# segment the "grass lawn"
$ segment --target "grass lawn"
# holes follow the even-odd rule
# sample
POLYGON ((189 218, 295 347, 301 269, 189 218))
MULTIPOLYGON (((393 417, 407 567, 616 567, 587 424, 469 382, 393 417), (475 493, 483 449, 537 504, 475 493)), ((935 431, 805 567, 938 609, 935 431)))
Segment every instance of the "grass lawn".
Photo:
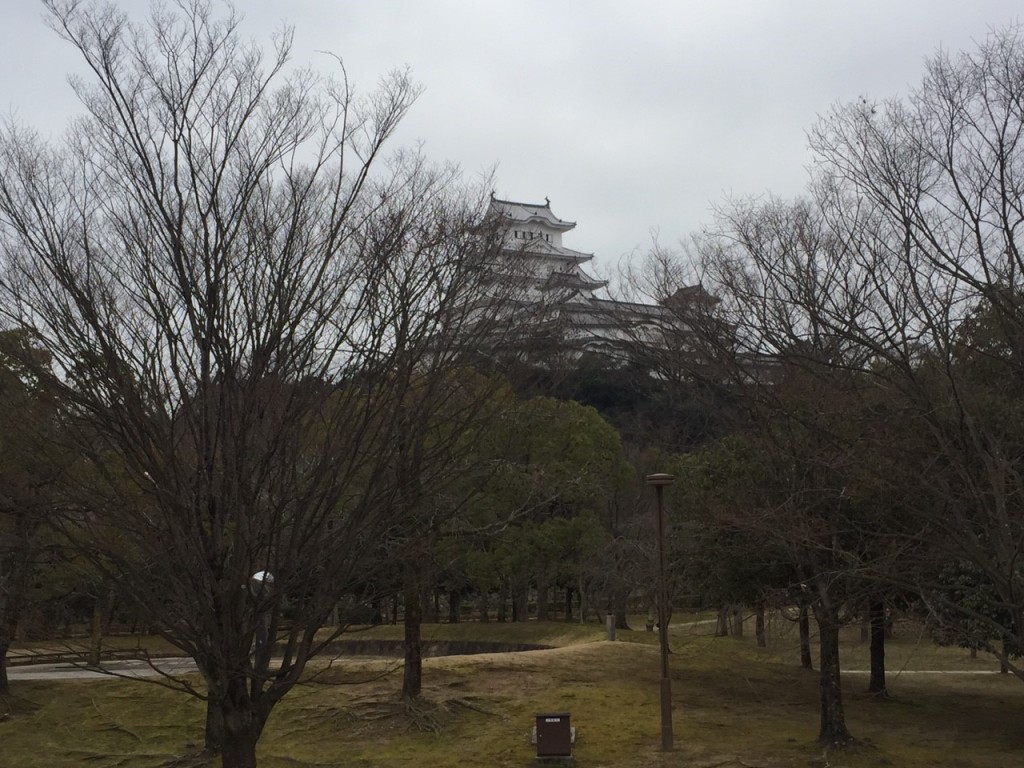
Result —
MULTIPOLYGON (((824 756, 814 742, 817 731, 817 674, 799 669, 795 627, 781 619, 771 624, 769 648, 759 650, 754 643, 752 621, 746 638, 713 638, 714 624, 692 623, 677 615, 672 634, 676 753, 660 754, 657 634, 644 632, 642 618, 633 623, 640 631, 618 632, 618 642, 606 643, 602 626, 554 623, 427 625, 424 638, 505 640, 559 646, 547 651, 429 659, 425 666, 423 701, 410 709, 399 701, 401 670, 388 661, 343 661, 319 672, 314 681, 297 688, 273 714, 260 746, 260 766, 284 768, 303 766, 525 766, 535 754, 527 738, 536 712, 569 711, 579 732, 575 755, 579 766, 697 766, 725 768, 811 765, 856 768, 872 766, 975 768, 1024 764, 1024 682, 996 674, 915 674, 920 670, 989 671, 998 667, 990 658, 971 659, 965 650, 936 648, 913 626, 900 626, 887 651, 891 700, 878 702, 865 694, 867 675, 849 673, 843 678, 848 725, 862 745, 852 751, 824 756)), ((202 738, 203 703, 149 684, 107 680, 91 682, 13 682, 14 698, 0 705, 11 711, 0 723, 0 765, 21 768, 200 766, 190 756, 202 738)), ((867 669, 867 650, 854 627, 844 636, 843 661, 848 669, 867 669)), ((381 627, 367 633, 388 638, 397 628, 381 627)))

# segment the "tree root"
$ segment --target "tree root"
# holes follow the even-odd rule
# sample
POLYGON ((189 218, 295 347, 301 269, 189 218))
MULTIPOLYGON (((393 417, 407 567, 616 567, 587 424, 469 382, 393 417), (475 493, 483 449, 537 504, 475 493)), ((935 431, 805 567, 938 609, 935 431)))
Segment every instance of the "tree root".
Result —
POLYGON ((162 768, 206 768, 214 764, 217 755, 209 754, 204 750, 199 750, 193 752, 175 757, 163 764, 162 768))
POLYGON ((133 737, 137 742, 142 743, 143 741, 142 737, 137 733, 123 725, 107 718, 100 710, 95 698, 91 698, 91 702, 93 707, 103 724, 103 730, 107 731, 120 732, 125 733, 133 737))
POLYGON ((403 717, 409 726, 425 732, 437 734, 441 733, 456 710, 467 710, 491 716, 500 716, 500 712, 490 708, 476 697, 451 697, 436 701, 421 697, 396 701, 368 697, 361 700, 352 701, 345 707, 323 706, 310 706, 302 708, 302 716, 305 722, 321 725, 337 721, 370 723, 403 717))
POLYGON ((309 723, 320 725, 327 724, 339 719, 345 720, 351 722, 358 719, 357 715, 348 709, 339 707, 303 707, 303 718, 309 723))
POLYGON ((405 711, 412 724, 416 726, 419 730, 436 734, 440 734, 442 729, 442 723, 433 713, 429 711, 427 706, 420 706, 424 703, 422 699, 405 699, 404 702, 405 711))
POLYGON ((452 698, 445 701, 443 705, 454 705, 484 714, 492 716, 497 716, 501 714, 498 711, 485 707, 467 698, 452 698))

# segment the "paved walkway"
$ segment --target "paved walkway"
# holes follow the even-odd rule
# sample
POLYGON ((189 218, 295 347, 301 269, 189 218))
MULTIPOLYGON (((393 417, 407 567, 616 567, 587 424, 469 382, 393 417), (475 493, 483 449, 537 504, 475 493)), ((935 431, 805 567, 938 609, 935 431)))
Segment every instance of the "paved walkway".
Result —
MULTIPOLYGON (((10 681, 23 680, 109 680, 121 678, 137 678, 156 677, 162 674, 173 675, 184 675, 197 673, 197 669, 193 660, 186 658, 164 658, 153 660, 152 664, 139 660, 118 661, 105 663, 103 667, 109 674, 94 669, 67 664, 51 664, 9 668, 8 674, 10 681)), ((887 670, 887 675, 997 675, 1001 673, 997 670, 905 670, 887 670)), ((856 669, 843 669, 841 674, 870 674, 870 670, 856 669)))
MULTIPOLYGON (((904 669, 896 670, 886 669, 886 677, 914 674, 935 675, 989 675, 1004 674, 997 670, 914 670, 904 669)), ((849 669, 841 669, 841 675, 852 674, 870 674, 870 670, 849 669)))
POLYGON ((110 680, 124 677, 135 678, 156 677, 162 675, 180 675, 193 674, 198 671, 193 660, 189 658, 160 658, 149 662, 141 660, 130 660, 106 662, 101 666, 107 672, 102 672, 91 668, 69 664, 45 664, 8 668, 8 677, 10 681, 25 680, 110 680))

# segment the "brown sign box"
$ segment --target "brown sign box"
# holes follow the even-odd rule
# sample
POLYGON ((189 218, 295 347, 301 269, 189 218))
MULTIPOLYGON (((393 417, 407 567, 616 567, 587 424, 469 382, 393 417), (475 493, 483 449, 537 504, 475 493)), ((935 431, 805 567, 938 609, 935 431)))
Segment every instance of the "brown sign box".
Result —
POLYGON ((561 713, 544 713, 536 715, 536 735, 537 757, 572 757, 572 730, 570 724, 570 713, 563 712, 561 713))

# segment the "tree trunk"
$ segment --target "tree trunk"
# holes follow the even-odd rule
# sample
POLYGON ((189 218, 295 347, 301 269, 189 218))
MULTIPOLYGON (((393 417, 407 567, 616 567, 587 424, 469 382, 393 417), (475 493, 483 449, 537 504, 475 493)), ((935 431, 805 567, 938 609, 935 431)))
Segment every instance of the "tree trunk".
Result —
POLYGON ((513 596, 513 622, 523 622, 528 620, 528 586, 514 589, 513 596))
POLYGON ((1000 666, 1000 674, 1009 674, 1009 643, 1006 637, 1002 638, 1001 653, 999 654, 1000 666))
MULTIPOLYGON (((237 707, 226 697, 222 716, 224 724, 224 737, 221 758, 223 768, 257 768, 256 748, 262 729, 255 714, 237 707)), ((240 682, 243 687, 246 683, 240 682)))
POLYGON ((241 735, 237 737, 227 737, 221 754, 222 768, 257 768, 256 755, 255 749, 256 745, 247 735, 241 735))
POLYGON ((732 620, 732 636, 740 638, 744 637, 744 606, 740 605, 734 605, 731 610, 732 620))
POLYGON ((799 623, 800 651, 801 667, 809 670, 813 670, 813 662, 810 647, 810 632, 809 611, 807 605, 803 603, 800 607, 798 625, 799 623))
POLYGON ((18 618, 12 609, 13 598, 9 595, 0 595, 0 695, 8 695, 10 691, 7 669, 7 656, 12 640, 16 635, 18 618))
POLYGON ((503 623, 507 621, 508 586, 506 581, 502 581, 499 588, 497 614, 496 618, 499 623, 503 623))
POLYGON ((100 666, 103 636, 103 630, 105 625, 107 600, 105 596, 97 596, 94 601, 93 608, 93 615, 89 653, 87 662, 89 666, 97 667, 100 666))
POLYGON ((835 607, 821 603, 815 609, 819 633, 820 665, 819 679, 820 683, 820 728, 818 740, 821 745, 827 747, 844 747, 852 738, 846 726, 841 692, 839 646, 839 628, 838 611, 835 607))
POLYGON ((393 625, 397 624, 399 608, 399 596, 397 592, 392 595, 390 623, 393 625))
POLYGON ((886 626, 885 606, 882 600, 875 599, 871 602, 869 610, 870 624, 870 669, 869 692, 884 698, 888 697, 885 678, 885 634, 886 626))
POLYGON ((0 643, 0 696, 4 696, 9 695, 10 691, 9 681, 7 671, 7 655, 9 647, 8 642, 0 643))
POLYGON ((461 615, 461 592, 457 590, 450 590, 448 595, 449 609, 449 614, 448 619, 450 624, 460 623, 461 615))
POLYGON ((537 621, 549 621, 549 583, 545 580, 538 580, 537 588, 537 621))
POLYGON ((219 703, 209 699, 206 709, 206 718, 204 732, 204 751, 210 755, 221 754, 224 744, 224 726, 223 711, 219 703))
POLYGON ((427 586, 423 586, 426 582, 421 573, 414 578, 420 584, 419 601, 418 599, 419 611, 419 619, 421 623, 439 623, 439 606, 437 600, 437 592, 427 586))
POLYGON ((627 619, 628 605, 627 606, 629 596, 627 591, 620 590, 613 595, 614 602, 615 624, 616 630, 630 630, 627 619))
POLYGON ((479 622, 483 623, 487 623, 490 621, 489 608, 489 594, 487 590, 481 590, 479 596, 478 602, 479 622))
POLYGON ((728 636, 729 632, 728 619, 728 607, 721 607, 718 612, 715 634, 715 637, 723 637, 728 636))
POLYGON ((115 610, 117 607, 117 594, 112 588, 108 593, 105 607, 103 631, 104 636, 112 634, 111 633, 115 618, 115 610))
POLYGON ((568 622, 573 620, 573 586, 566 586, 565 591, 565 615, 564 619, 568 622))
POLYGON ((756 606, 755 623, 755 631, 757 646, 762 648, 766 647, 765 614, 764 603, 758 602, 756 606))
POLYGON ((208 755, 216 755, 222 752, 224 741, 224 709, 222 687, 218 686, 212 674, 208 672, 206 667, 200 659, 196 659, 197 666, 206 684, 206 712, 204 730, 204 752, 208 755))
POLYGON ((421 633, 422 614, 421 593, 411 565, 406 572, 404 624, 404 659, 402 696, 407 699, 419 697, 422 686, 422 656, 421 633))

